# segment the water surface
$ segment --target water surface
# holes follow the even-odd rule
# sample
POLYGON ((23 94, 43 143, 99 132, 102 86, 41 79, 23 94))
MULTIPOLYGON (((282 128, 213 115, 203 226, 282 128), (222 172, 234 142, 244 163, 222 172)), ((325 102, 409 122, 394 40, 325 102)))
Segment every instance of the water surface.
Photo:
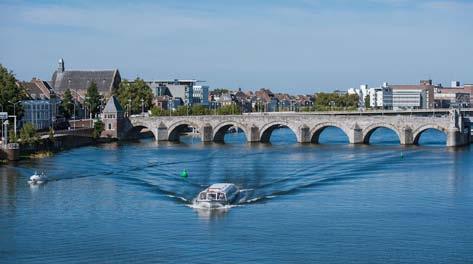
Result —
POLYGON ((445 147, 445 135, 436 131, 429 131, 421 137, 421 146, 401 147, 394 131, 379 129, 373 135, 369 145, 349 145, 343 132, 330 127, 321 136, 319 145, 297 145, 295 137, 288 129, 275 130, 271 138, 272 144, 245 144, 242 133, 225 135, 226 144, 201 144, 197 138, 183 137, 181 144, 158 144, 150 140, 86 147, 63 152, 46 159, 22 161, 14 165, 0 167, 0 263, 133 263, 295 263, 471 263, 473 248, 473 186, 471 166, 473 159, 470 147, 453 150, 445 147), (191 201, 200 190, 215 182, 233 182, 245 191, 245 199, 229 210, 208 211, 189 208, 191 201), (44 170, 53 180, 42 186, 30 187, 26 180, 36 170, 44 170), (184 168, 190 172, 186 180, 178 175, 184 168))

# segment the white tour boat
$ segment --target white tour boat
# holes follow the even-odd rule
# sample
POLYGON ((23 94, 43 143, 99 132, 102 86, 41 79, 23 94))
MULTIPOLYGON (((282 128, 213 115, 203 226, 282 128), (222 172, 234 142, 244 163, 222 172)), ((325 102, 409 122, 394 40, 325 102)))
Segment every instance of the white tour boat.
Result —
POLYGON ((29 179, 28 183, 33 184, 41 184, 47 181, 48 180, 46 175, 45 175, 43 171, 41 174, 37 174, 37 172, 30 177, 30 181, 29 179))
POLYGON ((200 192, 195 200, 195 204, 200 207, 210 208, 214 208, 223 207, 230 204, 234 202, 238 196, 239 190, 234 184, 228 183, 217 183, 213 184, 204 190, 200 192))

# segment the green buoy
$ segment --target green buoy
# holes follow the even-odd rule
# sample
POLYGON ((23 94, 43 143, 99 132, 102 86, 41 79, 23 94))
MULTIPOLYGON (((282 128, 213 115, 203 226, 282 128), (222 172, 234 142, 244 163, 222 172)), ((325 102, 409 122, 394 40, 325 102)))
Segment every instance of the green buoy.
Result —
POLYGON ((188 177, 188 173, 186 169, 184 169, 180 174, 181 177, 186 178, 188 177))

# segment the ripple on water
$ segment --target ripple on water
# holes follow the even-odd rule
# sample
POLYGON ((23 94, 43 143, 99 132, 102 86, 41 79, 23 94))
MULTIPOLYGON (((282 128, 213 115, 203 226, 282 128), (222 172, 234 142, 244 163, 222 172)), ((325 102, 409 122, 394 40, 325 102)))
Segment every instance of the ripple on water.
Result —
MULTIPOLYGON (((14 166, 1 166, 0 197, 0 259, 19 263, 108 262, 226 262, 230 259, 245 262, 271 263, 295 261, 333 263, 360 262, 448 262, 467 263, 473 250, 472 223, 468 213, 473 206, 471 173, 469 169, 472 160, 469 148, 453 151, 435 145, 404 147, 392 143, 392 139, 382 134, 374 136, 370 146, 354 146, 343 143, 344 138, 331 134, 329 128, 321 137, 321 145, 298 145, 289 130, 277 130, 272 144, 243 144, 241 134, 230 135, 228 142, 239 144, 191 144, 172 144, 160 145, 148 140, 88 147, 63 152, 46 159, 23 161, 14 166), (191 202, 201 190, 216 182, 234 182, 242 191, 238 203, 218 210, 197 209, 191 202), (47 172, 52 181, 31 189, 25 182, 35 170, 47 172), (184 168, 189 171, 188 179, 178 176, 184 168), (424 252, 421 259, 416 252, 424 252)), ((437 137, 426 134, 429 143, 437 137)))

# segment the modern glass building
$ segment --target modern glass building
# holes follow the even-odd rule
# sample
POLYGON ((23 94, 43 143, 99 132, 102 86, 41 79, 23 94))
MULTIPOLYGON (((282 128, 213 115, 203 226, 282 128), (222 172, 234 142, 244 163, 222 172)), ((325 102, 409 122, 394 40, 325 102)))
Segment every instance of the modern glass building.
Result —
POLYGON ((31 123, 36 130, 46 129, 52 126, 53 122, 53 109, 56 108, 53 101, 47 100, 25 100, 21 102, 24 110, 24 114, 21 120, 21 126, 27 123, 31 123))

